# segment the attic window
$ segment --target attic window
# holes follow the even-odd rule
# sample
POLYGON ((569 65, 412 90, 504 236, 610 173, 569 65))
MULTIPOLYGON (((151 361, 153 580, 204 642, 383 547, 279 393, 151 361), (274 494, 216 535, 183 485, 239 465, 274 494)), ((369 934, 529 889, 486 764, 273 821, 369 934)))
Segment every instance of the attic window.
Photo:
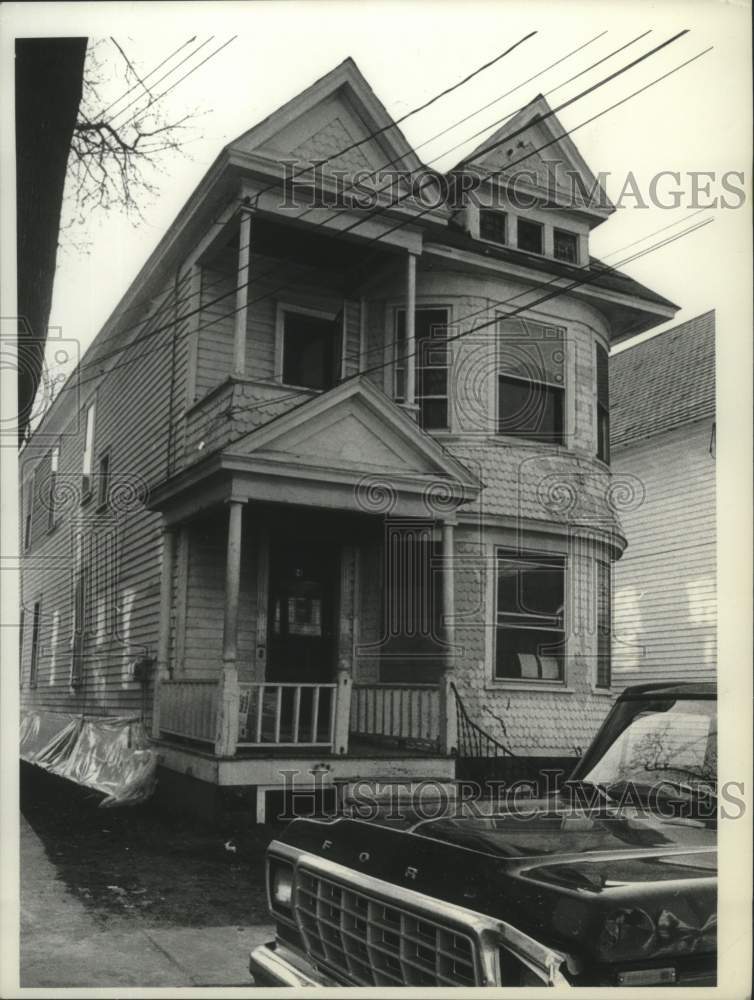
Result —
POLYGON ((480 209, 480 238, 504 245, 507 243, 507 216, 505 212, 487 209, 480 209))
POLYGON ((543 226, 538 223, 519 218, 517 228, 517 243, 519 249, 527 252, 541 255, 543 252, 543 226))
POLYGON ((554 233, 554 258, 570 263, 578 264, 578 236, 574 233, 555 228, 554 233))
POLYGON ((287 310, 283 312, 283 338, 282 379, 285 384, 319 390, 326 390, 333 387, 340 377, 342 321, 340 316, 333 318, 318 314, 287 310))

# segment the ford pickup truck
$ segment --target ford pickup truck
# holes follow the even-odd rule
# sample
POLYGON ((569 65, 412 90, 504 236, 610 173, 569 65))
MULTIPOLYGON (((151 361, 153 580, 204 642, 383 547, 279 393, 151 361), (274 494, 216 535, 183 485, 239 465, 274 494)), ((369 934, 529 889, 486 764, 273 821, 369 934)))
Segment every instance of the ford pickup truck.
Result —
POLYGON ((345 816, 326 821, 296 819, 269 846, 267 856, 267 897, 276 928, 275 940, 252 951, 249 967, 257 985, 294 986, 592 986, 713 985, 716 981, 716 702, 713 684, 648 684, 627 689, 615 702, 601 729, 567 781, 554 793, 501 809, 497 798, 486 811, 482 802, 398 828, 345 816))

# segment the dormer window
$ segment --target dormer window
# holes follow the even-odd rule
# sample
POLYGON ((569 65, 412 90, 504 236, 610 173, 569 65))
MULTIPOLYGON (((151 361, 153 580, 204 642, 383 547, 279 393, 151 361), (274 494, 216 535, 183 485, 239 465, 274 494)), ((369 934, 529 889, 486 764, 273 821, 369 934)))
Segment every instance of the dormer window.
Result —
POLYGON ((541 255, 543 252, 543 225, 519 217, 517 225, 517 241, 518 249, 528 252, 541 255))
POLYGON ((480 238, 503 245, 507 245, 507 216, 505 212, 488 209, 480 209, 480 238))
POLYGON ((575 264, 579 264, 578 253, 578 236, 574 233, 556 228, 554 231, 554 255, 556 259, 575 264))

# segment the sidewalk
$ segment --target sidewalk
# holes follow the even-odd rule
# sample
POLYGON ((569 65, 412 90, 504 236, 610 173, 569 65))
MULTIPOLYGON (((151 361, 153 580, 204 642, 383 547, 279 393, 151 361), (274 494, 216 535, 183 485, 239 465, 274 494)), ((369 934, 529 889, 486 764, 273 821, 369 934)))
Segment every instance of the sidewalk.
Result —
POLYGON ((263 923, 246 926, 149 926, 136 911, 114 921, 102 919, 71 892, 59 878, 57 870, 36 833, 22 815, 21 827, 21 987, 137 987, 251 986, 247 965, 249 950, 272 936, 272 927, 263 923))

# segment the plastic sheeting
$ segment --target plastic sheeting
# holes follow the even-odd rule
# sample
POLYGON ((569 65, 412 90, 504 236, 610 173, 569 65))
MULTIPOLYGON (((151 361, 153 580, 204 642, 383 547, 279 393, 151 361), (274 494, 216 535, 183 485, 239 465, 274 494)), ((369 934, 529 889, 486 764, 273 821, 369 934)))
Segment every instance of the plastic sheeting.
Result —
POLYGON ((149 742, 143 723, 135 717, 86 717, 34 712, 22 714, 20 733, 20 751, 22 759, 58 776, 65 778, 102 794, 101 807, 128 806, 140 804, 150 797, 156 785, 157 757, 149 742))

